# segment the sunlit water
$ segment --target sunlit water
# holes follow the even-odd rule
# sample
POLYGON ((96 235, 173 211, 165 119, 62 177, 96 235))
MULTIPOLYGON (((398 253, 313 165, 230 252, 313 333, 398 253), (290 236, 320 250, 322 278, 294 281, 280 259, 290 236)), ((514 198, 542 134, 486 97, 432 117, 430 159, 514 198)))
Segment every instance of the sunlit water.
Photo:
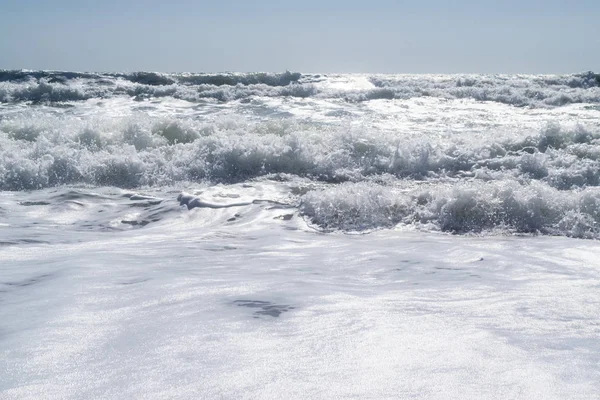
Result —
POLYGON ((600 188, 600 90, 597 76, 591 73, 563 76, 437 76, 254 74, 87 74, 3 70, 0 74, 0 362, 0 399, 154 398, 255 398, 584 399, 600 398, 600 188))

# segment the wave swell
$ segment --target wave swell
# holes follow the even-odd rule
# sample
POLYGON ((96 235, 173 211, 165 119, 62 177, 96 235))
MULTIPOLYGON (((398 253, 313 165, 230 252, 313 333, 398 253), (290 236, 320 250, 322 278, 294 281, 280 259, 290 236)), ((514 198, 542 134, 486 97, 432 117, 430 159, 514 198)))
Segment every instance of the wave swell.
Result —
POLYGON ((118 73, 88 73, 49 71, 0 70, 0 103, 19 103, 50 104, 125 96, 133 98, 160 98, 169 97, 194 102, 212 99, 223 102, 259 97, 313 97, 321 99, 335 99, 348 102, 362 102, 374 100, 408 99, 418 97, 433 97, 445 99, 468 99, 501 103, 522 107, 557 107, 574 103, 600 103, 600 75, 592 72, 567 75, 314 75, 291 72, 278 73, 224 74, 166 74, 150 72, 118 73), (349 85, 341 89, 332 83, 341 79, 354 80, 368 80, 370 87, 349 85))

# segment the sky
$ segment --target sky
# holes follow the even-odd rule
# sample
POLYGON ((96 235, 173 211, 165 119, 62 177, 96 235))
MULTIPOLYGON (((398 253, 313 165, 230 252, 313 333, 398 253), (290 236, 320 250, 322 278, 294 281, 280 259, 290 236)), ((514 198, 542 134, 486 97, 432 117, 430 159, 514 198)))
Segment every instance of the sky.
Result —
POLYGON ((502 1, 474 0, 319 0, 294 1, 276 0, 164 0, 1 0, 0 6, 0 69, 44 69, 103 72, 134 71, 186 72, 259 71, 410 73, 573 73, 591 70, 600 73, 600 0, 506 0, 502 1))

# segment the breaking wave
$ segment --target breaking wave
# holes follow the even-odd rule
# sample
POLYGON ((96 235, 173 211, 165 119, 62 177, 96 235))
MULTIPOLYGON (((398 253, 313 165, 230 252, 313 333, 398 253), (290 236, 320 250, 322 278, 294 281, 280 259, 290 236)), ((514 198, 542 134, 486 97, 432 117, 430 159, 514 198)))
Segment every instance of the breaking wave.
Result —
MULTIPOLYGON (((315 75, 288 72, 243 74, 82 73, 50 71, 0 71, 0 191, 35 191, 26 196, 38 205, 36 194, 82 186, 145 190, 160 195, 162 191, 196 186, 235 185, 243 193, 249 189, 244 186, 274 184, 309 223, 325 231, 364 231, 402 226, 453 233, 483 233, 487 232, 536 233, 600 239, 600 124, 597 117, 600 110, 600 76, 593 73, 562 75, 315 75)), ((175 213, 177 204, 151 202, 146 213, 110 214, 109 222, 139 227, 158 221, 160 213, 175 213)))
POLYGON ((455 233, 480 233, 485 232, 520 233, 538 233, 583 238, 600 238, 600 188, 594 187, 572 192, 560 191, 542 182, 521 183, 514 181, 501 180, 490 182, 473 181, 454 184, 434 184, 409 190, 402 190, 371 183, 347 183, 322 190, 310 192, 303 197, 301 212, 314 224, 326 230, 360 231, 404 225, 455 233))
POLYGON ((170 184, 187 181, 204 181, 234 183, 271 174, 288 174, 326 182, 361 181, 387 175, 397 178, 421 181, 449 179, 540 181, 553 188, 564 190, 600 185, 600 131, 580 126, 566 128, 551 123, 535 135, 498 137, 483 141, 464 141, 460 138, 434 142, 407 138, 402 132, 356 131, 280 121, 267 124, 231 120, 209 123, 188 119, 152 118, 143 114, 117 119, 82 120, 78 118, 34 113, 0 121, 0 190, 28 190, 66 184, 108 185, 127 188, 170 184))

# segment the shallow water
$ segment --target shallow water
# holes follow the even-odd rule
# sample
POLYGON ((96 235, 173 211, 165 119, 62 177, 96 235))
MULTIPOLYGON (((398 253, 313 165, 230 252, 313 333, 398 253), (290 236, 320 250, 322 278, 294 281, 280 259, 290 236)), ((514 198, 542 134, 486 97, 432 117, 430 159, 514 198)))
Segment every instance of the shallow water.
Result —
MULTIPOLYGON (((2 247, 1 318, 2 389, 7 398, 145 397, 318 398, 533 398, 594 398, 600 380, 598 352, 600 265, 597 259, 598 242, 546 237, 471 237, 391 231, 361 235, 323 234, 302 229, 297 216, 287 221, 271 218, 278 213, 264 209, 262 223, 205 226, 216 218, 195 208, 176 224, 157 224, 127 231, 105 233, 88 240, 64 244, 23 244, 2 247)), ((257 210, 236 210, 243 216, 257 210)))

